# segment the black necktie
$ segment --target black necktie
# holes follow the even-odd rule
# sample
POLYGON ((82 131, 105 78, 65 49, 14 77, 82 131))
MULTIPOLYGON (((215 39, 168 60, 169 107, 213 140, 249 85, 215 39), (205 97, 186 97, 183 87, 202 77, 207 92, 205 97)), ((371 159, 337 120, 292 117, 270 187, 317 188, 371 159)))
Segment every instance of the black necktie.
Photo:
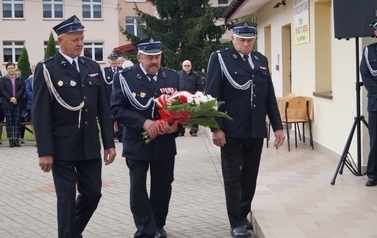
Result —
POLYGON ((147 76, 150 80, 150 82, 151 82, 154 89, 156 88, 156 79, 155 81, 154 76, 155 76, 157 75, 147 74, 149 73, 146 74, 147 76))
POLYGON ((248 65, 253 69, 253 67, 250 63, 249 60, 249 56, 248 55, 244 55, 243 57, 248 65))
POLYGON ((76 62, 74 59, 72 62, 72 66, 74 67, 77 72, 79 72, 77 66, 76 62))
POLYGON ((112 68, 113 73, 117 72, 116 71, 115 68, 112 68))

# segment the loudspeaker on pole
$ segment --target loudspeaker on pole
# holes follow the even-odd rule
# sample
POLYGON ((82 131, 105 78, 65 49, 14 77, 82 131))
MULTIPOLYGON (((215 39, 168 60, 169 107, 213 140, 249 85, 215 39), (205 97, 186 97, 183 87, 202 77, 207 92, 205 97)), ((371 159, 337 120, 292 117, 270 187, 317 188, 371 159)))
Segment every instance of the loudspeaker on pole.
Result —
POLYGON ((376 5, 375 0, 333 0, 334 22, 334 28, 335 38, 341 39, 343 38, 345 39, 357 37, 373 37, 374 33, 373 29, 371 25, 376 22, 376 5))

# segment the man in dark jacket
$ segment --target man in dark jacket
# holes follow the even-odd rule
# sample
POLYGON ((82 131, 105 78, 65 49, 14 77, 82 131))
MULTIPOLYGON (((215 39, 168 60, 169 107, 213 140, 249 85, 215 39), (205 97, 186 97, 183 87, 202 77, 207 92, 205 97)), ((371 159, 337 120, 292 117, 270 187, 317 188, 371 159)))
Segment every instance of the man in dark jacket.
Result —
MULTIPOLYGON (((197 72, 192 71, 192 65, 190 61, 189 60, 185 60, 182 64, 182 70, 178 72, 179 76, 179 84, 178 91, 187 91, 194 94, 195 92, 199 91, 203 91, 203 84, 201 79, 197 72)), ((197 136, 198 126, 199 125, 195 124, 191 126, 190 131, 191 136, 197 136)), ((179 127, 179 134, 180 136, 184 136, 185 131, 185 127, 179 127)))
POLYGON ((171 69, 161 67, 161 38, 156 36, 141 40, 137 45, 138 51, 137 58, 139 63, 115 74, 111 102, 111 114, 114 119, 124 125, 123 146, 122 156, 126 158, 126 162, 129 169, 130 181, 130 206, 137 230, 134 235, 135 238, 166 238, 167 234, 164 228, 166 222, 172 190, 172 183, 174 179, 174 170, 175 156, 177 152, 175 139, 178 134, 178 128, 177 121, 170 126, 166 121, 159 125, 157 121, 160 117, 156 108, 154 99, 165 93, 174 93, 178 87, 178 73, 171 69), (145 130, 153 140, 146 144, 142 134, 145 130), (150 169, 150 195, 148 198, 147 185, 147 175, 150 169))
POLYGON ((253 227, 247 217, 251 210, 251 205, 255 192, 257 179, 263 144, 263 139, 267 136, 266 119, 267 114, 275 133, 275 147, 281 146, 284 141, 283 127, 277 104, 273 85, 269 70, 267 58, 259 52, 253 50, 257 31, 255 22, 241 22, 234 26, 231 38, 233 47, 213 52, 209 61, 205 92, 225 103, 218 109, 227 113, 234 120, 217 119, 220 129, 213 129, 213 143, 221 148, 221 161, 228 217, 230 224, 232 236, 238 238, 250 237, 253 227))
MULTIPOLYGON (((368 127, 370 139, 370 148, 367 166, 366 174, 368 179, 365 185, 368 186, 377 186, 377 43, 373 43, 364 48, 363 55, 360 66, 360 73, 365 87, 368 93, 367 95, 368 99, 367 109, 368 111, 368 127)), ((374 34, 377 36, 377 21, 373 26, 374 30, 374 34)))
POLYGON ((103 159, 106 166, 114 161, 116 154, 113 136, 112 122, 104 88, 104 83, 100 66, 94 61, 88 58, 80 56, 83 48, 84 27, 76 16, 72 16, 53 28, 58 36, 59 50, 54 56, 38 63, 36 67, 33 85, 33 94, 32 117, 39 158, 39 167, 45 172, 52 171, 57 198, 58 232, 58 238, 73 238, 80 237, 100 201, 102 184, 101 175, 102 164, 101 155, 101 146, 99 136, 100 131, 103 147, 103 159), (79 193, 76 199, 76 187, 79 193))

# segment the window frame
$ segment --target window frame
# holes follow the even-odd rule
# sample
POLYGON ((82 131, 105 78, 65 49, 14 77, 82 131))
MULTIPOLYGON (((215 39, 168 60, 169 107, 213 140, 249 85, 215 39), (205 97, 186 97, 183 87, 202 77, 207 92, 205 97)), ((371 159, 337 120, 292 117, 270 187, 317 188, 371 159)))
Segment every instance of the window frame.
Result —
POLYGON ((42 9, 43 19, 61 19, 65 16, 63 14, 64 12, 64 7, 63 0, 42 0, 42 9), (45 16, 45 11, 46 13, 45 6, 49 6, 48 5, 51 7, 50 11, 51 17, 49 17, 45 16), (56 13, 58 13, 58 10, 56 10, 56 6, 57 8, 60 4, 61 8, 61 16, 56 16, 56 13))
POLYGON ((103 8, 102 4, 102 0, 82 0, 82 18, 86 20, 97 19, 103 19, 103 12, 102 8, 103 8), (96 13, 98 13, 99 12, 94 10, 96 10, 95 7, 98 7, 99 5, 99 10, 100 16, 96 17, 96 13), (84 11, 88 6, 89 10, 90 11, 84 11), (88 12, 90 16, 86 16, 88 12))
POLYGON ((125 30, 129 33, 140 38, 144 37, 143 36, 143 33, 140 27, 140 25, 142 25, 146 27, 146 23, 144 22, 140 22, 143 20, 139 17, 135 16, 127 16, 125 20, 125 30), (126 27, 131 26, 133 27, 133 31, 132 33, 126 29, 129 29, 126 27), (129 19, 133 20, 133 22, 132 24, 127 22, 127 20, 131 20, 129 19))
POLYGON ((24 0, 3 0, 2 3, 2 17, 5 19, 24 19, 25 12, 24 9, 24 0), (21 16, 18 17, 17 14, 16 6, 18 6, 20 5, 22 9, 21 16), (5 11, 8 11, 9 11, 9 10, 6 10, 5 4, 10 6, 10 13, 11 13, 10 16, 6 16, 5 11))
POLYGON ((97 62, 104 62, 104 42, 92 41, 94 42, 85 42, 84 44, 83 51, 83 55, 97 62), (99 52, 101 58, 97 58, 97 50, 100 50, 100 54, 99 52), (87 51, 90 50, 90 54, 87 54, 87 51))
POLYGON ((3 62, 8 62, 10 61, 17 64, 19 58, 21 54, 22 50, 24 46, 25 41, 3 41, 3 62), (11 51, 11 59, 6 59, 6 51, 10 49, 11 51))

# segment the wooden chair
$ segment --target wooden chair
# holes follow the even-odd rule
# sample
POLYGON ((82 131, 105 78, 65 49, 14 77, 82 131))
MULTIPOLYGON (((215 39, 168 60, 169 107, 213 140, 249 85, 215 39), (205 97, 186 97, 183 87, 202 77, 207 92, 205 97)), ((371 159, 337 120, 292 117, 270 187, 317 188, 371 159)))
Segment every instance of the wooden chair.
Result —
POLYGON ((302 123, 303 135, 303 142, 305 142, 305 124, 307 123, 309 128, 310 138, 310 145, 314 150, 314 146, 312 132, 312 122, 309 115, 309 102, 306 98, 299 96, 293 98, 286 102, 285 107, 285 116, 282 120, 283 123, 286 124, 287 141, 288 145, 288 151, 290 151, 290 140, 289 125, 293 125, 295 130, 295 146, 297 149, 297 132, 299 129, 299 124, 302 123))

